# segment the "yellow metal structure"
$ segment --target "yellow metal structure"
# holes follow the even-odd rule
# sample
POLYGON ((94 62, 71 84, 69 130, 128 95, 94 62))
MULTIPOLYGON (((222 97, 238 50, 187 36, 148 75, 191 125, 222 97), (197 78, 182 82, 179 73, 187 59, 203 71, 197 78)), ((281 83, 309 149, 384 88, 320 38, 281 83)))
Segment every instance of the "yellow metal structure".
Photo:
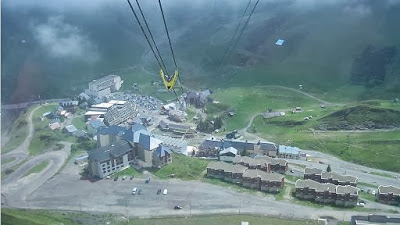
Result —
POLYGON ((166 78, 164 73, 162 69, 160 69, 160 75, 166 88, 168 89, 166 90, 170 90, 173 89, 174 86, 179 75, 178 70, 175 70, 175 72, 172 78, 173 79, 168 79, 166 78))

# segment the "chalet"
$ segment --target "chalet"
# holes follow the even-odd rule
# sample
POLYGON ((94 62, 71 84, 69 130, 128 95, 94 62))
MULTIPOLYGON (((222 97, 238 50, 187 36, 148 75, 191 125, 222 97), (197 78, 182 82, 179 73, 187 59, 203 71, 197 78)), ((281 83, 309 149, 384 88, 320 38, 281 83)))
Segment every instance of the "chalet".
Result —
POLYGON ((345 186, 338 185, 336 189, 336 199, 335 204, 348 207, 346 206, 356 206, 358 201, 358 193, 359 189, 355 187, 347 185, 345 186))
POLYGON ((366 216, 351 216, 351 218, 350 225, 364 225, 362 224, 369 225, 381 225, 379 224, 386 225, 391 225, 400 224, 400 217, 395 217, 383 215, 376 215, 370 214, 366 216))
POLYGON ((342 175, 332 172, 326 172, 321 174, 321 183, 331 183, 337 185, 346 185, 357 186, 357 182, 358 178, 353 176, 347 175, 342 175))
POLYGON ((346 185, 357 186, 357 182, 358 178, 353 176, 347 175, 342 175, 332 172, 322 172, 322 170, 313 168, 305 168, 304 175, 304 179, 309 179, 322 183, 331 183, 337 185, 346 185))
POLYGON ((399 205, 400 207, 400 188, 392 186, 382 186, 382 185, 378 187, 378 194, 377 192, 378 201, 386 204, 390 204, 399 205))
POLYGON ((227 148, 219 152, 219 160, 222 161, 228 162, 232 162, 233 160, 237 155, 238 154, 238 150, 232 147, 228 147, 230 148, 227 148))
POLYGON ((221 150, 230 147, 236 148, 241 155, 243 152, 247 152, 248 154, 253 155, 259 154, 264 155, 271 156, 275 157, 278 148, 274 143, 270 142, 261 141, 255 142, 239 140, 225 139, 221 139, 209 138, 202 143, 199 148, 199 155, 204 156, 218 155, 219 150, 221 150))
POLYGON ((322 174, 322 170, 315 168, 310 168, 306 167, 304 171, 304 179, 310 179, 315 181, 320 182, 322 174))
POLYGON ((296 192, 296 197, 300 199, 312 200, 317 202, 326 203, 332 203, 336 205, 343 206, 356 206, 358 199, 358 188, 352 186, 346 185, 347 186, 336 185, 329 183, 319 183, 315 181, 307 179, 308 180, 302 180, 298 179, 295 184, 296 192))
POLYGON ((299 159, 300 157, 300 149, 296 147, 287 146, 283 145, 280 145, 278 149, 278 157, 282 158, 299 159))

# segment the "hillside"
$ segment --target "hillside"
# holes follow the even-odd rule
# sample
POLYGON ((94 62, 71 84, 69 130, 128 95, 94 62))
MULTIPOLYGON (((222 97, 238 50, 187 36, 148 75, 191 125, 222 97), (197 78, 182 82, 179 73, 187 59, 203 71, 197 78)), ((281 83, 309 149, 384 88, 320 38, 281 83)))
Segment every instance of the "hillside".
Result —
POLYGON ((373 107, 365 105, 359 105, 340 110, 332 113, 318 120, 320 124, 314 127, 318 130, 355 130, 378 129, 391 129, 400 127, 400 111, 392 109, 380 108, 373 107))
MULTIPOLYGON (((173 45, 180 69, 181 78, 187 87, 220 89, 235 87, 249 88, 258 85, 280 85, 294 87, 303 84, 304 90, 329 100, 342 102, 375 98, 392 99, 400 96, 400 31, 396 22, 400 20, 400 4, 387 5, 384 1, 378 5, 375 1, 340 1, 330 4, 319 1, 303 5, 298 0, 288 1, 261 1, 231 56, 221 62, 224 51, 231 46, 230 40, 245 6, 245 2, 224 0, 220 1, 205 0, 200 2, 195 2, 193 7, 188 7, 188 3, 176 4, 166 1, 166 12, 173 45), (275 46, 277 37, 287 40, 283 46, 275 46)), ((79 93, 91 79, 95 79, 109 73, 115 73, 133 82, 156 79, 140 70, 124 74, 120 69, 134 66, 138 69, 143 67, 153 73, 157 73, 157 65, 140 31, 125 2, 120 2, 112 5, 100 7, 93 13, 89 8, 75 9, 64 8, 61 12, 37 6, 28 7, 23 11, 4 6, 2 17, 3 21, 2 44, 2 102, 19 102, 37 98, 40 93, 42 98, 67 97, 79 93), (64 43, 77 43, 70 48, 64 48, 64 43), (42 39, 48 30, 52 34, 46 39, 42 39), (25 21, 35 21, 27 25, 25 21)), ((169 49, 160 17, 156 15, 149 17, 155 6, 150 4, 143 7, 167 65, 172 66, 169 49)))

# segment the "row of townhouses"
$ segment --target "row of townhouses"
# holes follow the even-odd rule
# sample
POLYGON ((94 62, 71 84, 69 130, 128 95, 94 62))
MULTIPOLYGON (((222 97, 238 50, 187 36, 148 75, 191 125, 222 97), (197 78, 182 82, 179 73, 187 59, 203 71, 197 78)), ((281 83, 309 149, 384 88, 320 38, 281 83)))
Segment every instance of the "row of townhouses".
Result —
POLYGON ((337 185, 330 183, 320 183, 313 180, 302 180, 298 179, 295 184, 296 192, 295 194, 297 198, 302 199, 309 200, 313 200, 320 203, 332 203, 339 206, 356 206, 358 201, 359 193, 358 194, 359 189, 353 186, 348 185, 342 186, 344 185, 337 185))
POLYGON ((246 156, 236 156, 232 161, 233 164, 239 164, 244 166, 250 169, 256 169, 264 171, 268 173, 270 172, 274 172, 284 174, 288 169, 288 164, 286 160, 280 159, 276 159, 266 156, 257 156, 253 158, 246 156))
POLYGON ((231 164, 223 162, 218 161, 214 162, 210 162, 207 167, 207 176, 212 178, 223 179, 225 181, 243 185, 242 186, 268 192, 279 192, 283 188, 284 184, 284 176, 280 174, 276 173, 268 173, 264 171, 256 169, 250 169, 242 165, 238 164, 231 164))
POLYGON ((377 197, 379 202, 387 204, 399 205, 400 207, 400 188, 392 186, 379 186, 378 189, 377 197))
POLYGON ((261 141, 256 142, 244 140, 225 139, 207 138, 200 146, 197 155, 201 157, 208 156, 219 156, 220 152, 226 149, 233 149, 237 150, 237 154, 242 155, 246 152, 246 154, 253 155, 264 155, 266 156, 283 158, 298 159, 300 158, 300 148, 295 147, 280 145, 271 142, 261 141))
POLYGON ((91 175, 95 177, 103 178, 124 168, 128 167, 132 164, 142 167, 160 167, 171 162, 172 162, 172 154, 169 148, 162 144, 162 141, 152 136, 143 125, 136 124, 128 129, 118 126, 112 126, 99 130, 97 134, 97 148, 89 151, 88 161, 89 165, 88 168, 91 175))
POLYGON ((331 183, 337 185, 346 185, 357 186, 357 182, 358 178, 353 176, 347 175, 342 175, 332 172, 325 172, 319 169, 313 168, 305 168, 304 175, 304 179, 309 179, 322 183, 331 183))
POLYGON ((204 156, 212 156, 217 157, 220 151, 231 147, 237 150, 239 155, 243 155, 244 152, 251 155, 257 155, 257 154, 270 156, 271 157, 277 157, 277 149, 278 149, 277 145, 271 142, 255 142, 240 140, 222 139, 208 138, 199 146, 199 150, 197 156, 203 157, 204 156))

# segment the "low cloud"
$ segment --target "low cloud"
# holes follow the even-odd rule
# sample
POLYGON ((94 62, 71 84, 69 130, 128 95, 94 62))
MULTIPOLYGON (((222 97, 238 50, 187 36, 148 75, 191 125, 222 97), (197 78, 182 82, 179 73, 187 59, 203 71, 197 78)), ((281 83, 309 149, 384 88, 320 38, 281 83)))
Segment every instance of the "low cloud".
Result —
POLYGON ((32 24, 31 26, 34 37, 38 42, 43 49, 52 57, 57 58, 67 58, 81 60, 91 63, 96 62, 100 58, 97 46, 90 40, 88 36, 84 34, 84 32, 77 27, 70 24, 64 22, 62 17, 50 17, 46 23, 38 24, 32 24))

